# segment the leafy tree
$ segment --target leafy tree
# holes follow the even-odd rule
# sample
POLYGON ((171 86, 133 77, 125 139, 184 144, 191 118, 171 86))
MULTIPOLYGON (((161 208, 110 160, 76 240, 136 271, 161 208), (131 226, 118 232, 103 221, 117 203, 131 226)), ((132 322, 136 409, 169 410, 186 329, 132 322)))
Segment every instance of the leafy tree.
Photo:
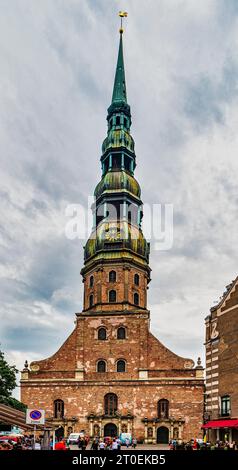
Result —
POLYGON ((17 385, 16 375, 18 371, 15 365, 10 366, 5 359, 4 354, 0 349, 0 403, 8 405, 20 410, 24 411, 27 407, 25 405, 16 399, 11 396, 12 392, 17 385))

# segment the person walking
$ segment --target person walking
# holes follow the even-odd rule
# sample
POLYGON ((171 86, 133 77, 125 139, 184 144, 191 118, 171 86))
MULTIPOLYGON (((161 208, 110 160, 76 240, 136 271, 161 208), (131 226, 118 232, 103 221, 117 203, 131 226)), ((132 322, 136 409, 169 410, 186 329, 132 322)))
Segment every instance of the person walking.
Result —
POLYGON ((137 445, 137 439, 134 437, 133 436, 132 443, 132 447, 135 449, 137 445))
POLYGON ((117 449, 120 450, 121 450, 121 442, 119 438, 116 439, 117 443, 117 449))
POLYGON ((112 443, 111 444, 111 450, 118 450, 118 444, 116 439, 113 439, 112 443))
POLYGON ((105 443, 102 439, 99 443, 99 448, 100 452, 101 450, 105 450, 105 443))
POLYGON ((65 440, 61 439, 55 444, 55 450, 66 450, 66 446, 64 441, 65 440))
POLYGON ((91 446, 91 450, 93 450, 97 451, 98 449, 98 441, 95 439, 94 439, 91 446))

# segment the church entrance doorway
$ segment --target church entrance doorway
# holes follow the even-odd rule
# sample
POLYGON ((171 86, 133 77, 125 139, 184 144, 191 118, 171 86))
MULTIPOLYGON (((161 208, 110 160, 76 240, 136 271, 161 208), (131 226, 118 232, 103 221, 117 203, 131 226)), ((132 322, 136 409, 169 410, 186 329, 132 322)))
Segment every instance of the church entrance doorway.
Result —
POLYGON ((113 423, 109 423, 104 426, 104 436, 107 437, 113 437, 117 436, 117 426, 113 423))
POLYGON ((157 443, 162 444, 168 444, 169 440, 169 429, 167 427, 163 426, 162 426, 157 429, 157 443))

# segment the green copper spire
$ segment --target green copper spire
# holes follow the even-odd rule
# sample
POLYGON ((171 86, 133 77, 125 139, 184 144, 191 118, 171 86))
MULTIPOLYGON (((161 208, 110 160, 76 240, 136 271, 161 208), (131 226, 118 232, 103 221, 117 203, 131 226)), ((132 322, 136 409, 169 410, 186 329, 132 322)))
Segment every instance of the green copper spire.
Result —
POLYGON ((127 103, 126 85, 124 65, 123 52, 122 30, 120 30, 120 37, 119 48, 117 64, 115 77, 114 84, 112 99, 112 105, 113 103, 122 102, 127 103))

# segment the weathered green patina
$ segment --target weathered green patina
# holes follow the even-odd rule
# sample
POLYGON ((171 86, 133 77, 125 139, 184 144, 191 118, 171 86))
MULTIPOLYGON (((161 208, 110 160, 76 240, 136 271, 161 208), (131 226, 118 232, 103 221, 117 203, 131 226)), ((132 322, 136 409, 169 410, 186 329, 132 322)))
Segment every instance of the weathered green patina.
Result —
POLYGON ((149 262, 149 245, 143 235, 141 228, 141 221, 143 216, 140 185, 133 176, 136 164, 135 147, 134 141, 130 133, 131 119, 130 107, 127 100, 122 34, 120 30, 119 49, 111 104, 108 110, 108 132, 102 146, 102 154, 101 158, 102 168, 102 178, 96 187, 94 194, 95 202, 92 207, 94 219, 94 227, 84 249, 85 259, 85 266, 83 273, 94 262, 96 263, 103 260, 121 260, 127 257, 144 266, 149 262), (108 209, 112 206, 116 208, 113 217, 108 209))
POLYGON ((123 54, 123 50, 122 31, 120 34, 120 38, 118 56, 116 71, 113 90, 112 99, 112 104, 118 102, 123 102, 127 103, 126 82, 125 78, 124 59, 123 54))

